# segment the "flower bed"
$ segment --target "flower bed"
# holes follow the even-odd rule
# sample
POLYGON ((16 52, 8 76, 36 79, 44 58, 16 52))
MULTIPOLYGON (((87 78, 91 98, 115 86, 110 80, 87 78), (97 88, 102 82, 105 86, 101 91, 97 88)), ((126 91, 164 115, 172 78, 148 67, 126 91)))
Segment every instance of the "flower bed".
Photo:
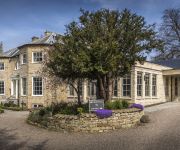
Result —
POLYGON ((104 132, 117 129, 133 127, 134 126, 140 122, 140 119, 144 113, 141 109, 134 108, 130 108, 128 109, 116 110, 112 110, 112 116, 111 116, 107 118, 100 119, 95 113, 87 114, 89 113, 84 113, 80 115, 71 115, 57 114, 51 117, 46 117, 46 119, 39 122, 39 120, 37 119, 32 120, 32 118, 27 120, 29 123, 43 127, 59 131, 79 132, 104 132))
POLYGON ((98 118, 99 117, 101 119, 110 117, 111 115, 112 117, 112 110, 102 109, 98 109, 100 110, 96 110, 95 112, 98 118))

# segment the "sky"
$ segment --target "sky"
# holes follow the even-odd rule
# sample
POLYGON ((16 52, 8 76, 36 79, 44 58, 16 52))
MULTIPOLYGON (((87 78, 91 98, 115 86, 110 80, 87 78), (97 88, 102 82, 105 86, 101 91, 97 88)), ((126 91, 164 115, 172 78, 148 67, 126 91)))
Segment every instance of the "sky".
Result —
POLYGON ((115 9, 122 10, 126 8, 140 15, 144 16, 148 24, 156 23, 157 27, 161 22, 161 18, 164 10, 170 8, 176 8, 180 7, 180 0, 0 0, 0 41, 3 41, 4 47, 4 51, 14 48, 22 44, 29 42, 33 36, 42 36, 45 30, 50 31, 56 32, 62 34, 65 32, 65 26, 72 21, 77 19, 80 14, 80 8, 87 10, 93 11, 97 10, 101 8, 108 8, 112 10, 115 9))

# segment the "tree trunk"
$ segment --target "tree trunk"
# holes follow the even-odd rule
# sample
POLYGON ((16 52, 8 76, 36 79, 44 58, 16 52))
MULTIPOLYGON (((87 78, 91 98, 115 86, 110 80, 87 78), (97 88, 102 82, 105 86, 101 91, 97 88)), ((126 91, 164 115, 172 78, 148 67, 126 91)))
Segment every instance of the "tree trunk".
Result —
POLYGON ((78 94, 78 105, 81 106, 82 104, 81 103, 81 99, 79 91, 78 94))
POLYGON ((78 105, 81 106, 82 104, 81 103, 80 90, 80 80, 77 81, 77 86, 74 85, 74 83, 69 83, 74 89, 77 95, 77 97, 78 105))
POLYGON ((107 101, 112 99, 113 89, 113 80, 107 76, 102 76, 104 77, 99 77, 97 81, 98 90, 99 92, 98 91, 99 95, 98 98, 103 99, 105 100, 103 101, 107 101))
POLYGON ((105 88, 103 83, 104 83, 102 78, 100 76, 97 80, 98 92, 99 96, 98 94, 98 99, 104 99, 105 101, 106 97, 106 93, 105 88))
POLYGON ((77 87, 77 91, 78 101, 78 105, 81 106, 82 105, 81 103, 81 99, 80 95, 81 97, 80 92, 80 84, 81 84, 80 80, 78 80, 77 87))
POLYGON ((111 100, 112 99, 113 91, 113 80, 109 78, 107 80, 107 93, 106 100, 111 100))

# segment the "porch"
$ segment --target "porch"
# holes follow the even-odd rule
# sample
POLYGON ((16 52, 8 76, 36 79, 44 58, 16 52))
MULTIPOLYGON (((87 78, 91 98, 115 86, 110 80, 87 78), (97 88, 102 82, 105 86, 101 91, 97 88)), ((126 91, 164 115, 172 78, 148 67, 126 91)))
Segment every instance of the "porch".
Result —
POLYGON ((180 69, 171 69, 169 70, 164 70, 163 73, 164 82, 165 92, 166 100, 169 101, 180 101, 180 69))

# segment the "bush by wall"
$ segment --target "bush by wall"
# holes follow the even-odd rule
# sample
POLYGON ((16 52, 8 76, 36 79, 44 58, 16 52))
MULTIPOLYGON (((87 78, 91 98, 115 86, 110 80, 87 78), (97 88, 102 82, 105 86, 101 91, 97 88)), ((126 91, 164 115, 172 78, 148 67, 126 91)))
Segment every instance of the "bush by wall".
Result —
POLYGON ((0 109, 0 114, 3 113, 4 113, 4 111, 1 107, 0 109))

